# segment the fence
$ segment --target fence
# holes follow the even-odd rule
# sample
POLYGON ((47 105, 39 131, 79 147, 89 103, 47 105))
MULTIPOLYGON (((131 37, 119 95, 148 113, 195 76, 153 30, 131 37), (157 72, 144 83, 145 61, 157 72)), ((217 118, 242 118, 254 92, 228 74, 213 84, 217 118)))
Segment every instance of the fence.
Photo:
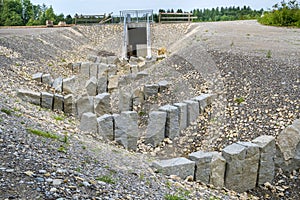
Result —
POLYGON ((197 17, 195 17, 191 14, 193 13, 159 13, 159 23, 175 23, 192 22, 193 19, 197 19, 197 17))

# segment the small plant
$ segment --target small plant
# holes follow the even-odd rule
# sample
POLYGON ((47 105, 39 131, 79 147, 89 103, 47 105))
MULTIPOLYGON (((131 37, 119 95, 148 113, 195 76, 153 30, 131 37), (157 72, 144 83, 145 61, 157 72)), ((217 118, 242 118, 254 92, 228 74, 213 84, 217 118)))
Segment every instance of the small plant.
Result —
POLYGON ((186 200, 186 199, 180 196, 176 195, 167 194, 167 196, 166 194, 164 198, 166 199, 164 200, 186 200))
POLYGON ((271 58, 272 57, 272 53, 271 50, 268 50, 266 56, 267 58, 271 58))
POLYGON ((61 145, 58 149, 58 153, 59 152, 67 153, 67 151, 65 147, 61 145))
POLYGON ((26 123, 23 121, 19 122, 23 125, 26 123))
POLYGON ((234 100, 234 101, 239 104, 243 103, 245 100, 243 97, 239 97, 234 100))
POLYGON ((68 136, 66 135, 64 135, 63 140, 63 142, 67 144, 68 142, 68 136))
POLYGON ((109 184, 115 184, 115 182, 111 176, 108 176, 104 175, 106 176, 97 177, 96 179, 97 181, 101 181, 109 184))
POLYGON ((64 59, 62 59, 62 62, 66 62, 66 60, 64 59))
POLYGON ((1 112, 5 113, 10 116, 11 114, 12 116, 13 111, 8 109, 3 108, 2 107, 1 112))
POLYGON ((85 150, 86 148, 86 146, 82 146, 82 149, 85 150))
POLYGON ((52 133, 47 132, 35 129, 28 128, 27 131, 28 131, 33 134, 47 138, 55 139, 59 139, 60 138, 56 135, 52 133))
POLYGON ((66 118, 63 116, 53 116, 54 119, 58 121, 62 121, 66 118))
POLYGON ((214 196, 210 196, 210 198, 208 199, 213 200, 220 200, 220 199, 214 196))
POLYGON ((230 45, 232 48, 234 46, 234 42, 232 41, 230 45))

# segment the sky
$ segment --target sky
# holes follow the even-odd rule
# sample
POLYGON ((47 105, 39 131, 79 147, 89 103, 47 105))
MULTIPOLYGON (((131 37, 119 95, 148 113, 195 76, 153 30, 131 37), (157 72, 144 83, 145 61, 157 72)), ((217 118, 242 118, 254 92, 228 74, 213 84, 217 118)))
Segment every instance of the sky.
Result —
POLYGON ((253 9, 262 9, 266 10, 271 7, 282 0, 143 0, 104 0, 46 0, 30 0, 34 5, 38 4, 42 5, 43 3, 48 6, 52 5, 53 8, 56 14, 64 13, 64 15, 71 14, 73 17, 75 13, 87 15, 109 13, 113 12, 113 15, 118 15, 120 10, 145 9, 153 9, 157 13, 159 8, 165 9, 172 9, 176 10, 180 8, 186 11, 190 11, 196 8, 210 8, 235 6, 239 6, 241 7, 245 5, 249 6, 253 9))

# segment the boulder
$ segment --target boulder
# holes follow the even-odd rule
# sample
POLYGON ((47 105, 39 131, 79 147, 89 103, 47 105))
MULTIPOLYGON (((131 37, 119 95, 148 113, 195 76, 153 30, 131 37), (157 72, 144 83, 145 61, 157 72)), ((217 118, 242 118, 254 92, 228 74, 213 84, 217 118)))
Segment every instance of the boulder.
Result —
POLYGON ((180 178, 184 180, 186 177, 190 176, 194 177, 195 167, 195 162, 187 159, 183 157, 178 157, 180 158, 175 158, 166 160, 156 161, 152 164, 158 171, 166 175, 176 175, 180 177, 180 178))
POLYGON ((187 128, 188 124, 188 115, 187 104, 185 103, 175 103, 174 106, 178 108, 179 118, 179 122, 180 130, 183 130, 187 128))
POLYGON ((87 81, 85 86, 87 94, 90 96, 96 96, 97 94, 97 87, 98 83, 96 78, 94 77, 93 77, 87 81))
POLYGON ((139 136, 138 127, 138 116, 136 112, 132 111, 126 111, 119 114, 121 115, 115 114, 113 115, 115 124, 115 141, 122 145, 127 149, 134 150, 134 152, 137 148, 137 141, 139 136))
POLYGON ((298 119, 294 121, 292 125, 290 125, 282 131, 279 135, 277 139, 277 143, 276 148, 277 149, 275 163, 276 161, 276 166, 281 168, 285 171, 290 172, 293 170, 296 170, 300 168, 300 119, 298 119))
POLYGON ((162 111, 166 112, 167 114, 166 126, 165 137, 167 137, 171 139, 173 139, 178 136, 179 136, 180 132, 179 123, 179 112, 177 107, 169 105, 167 105, 160 107, 159 110, 162 111))
POLYGON ((75 92, 75 84, 76 78, 77 77, 73 76, 72 77, 64 79, 63 80, 63 92, 67 94, 71 94, 75 92))
POLYGON ((103 94, 98 94, 98 95, 94 97, 94 110, 96 115, 99 116, 106 114, 107 114, 111 113, 112 109, 111 110, 110 99, 110 94, 108 93, 101 93, 103 94))
POLYGON ((53 97, 54 95, 50 93, 46 92, 41 92, 41 107, 49 109, 52 109, 53 107, 53 97))
POLYGON ((97 126, 98 126, 97 122, 97 118, 95 114, 90 112, 86 112, 88 113, 83 113, 80 121, 80 127, 79 127, 81 131, 95 133, 97 133, 97 126))
POLYGON ((256 184, 261 185, 267 182, 271 183, 273 181, 275 174, 275 165, 274 158, 276 153, 275 138, 271 136, 263 135, 254 139, 252 142, 253 143, 259 146, 260 152, 260 161, 258 175, 258 180, 256 184))
POLYGON ((41 104, 41 93, 31 91, 27 90, 19 89, 21 90, 18 90, 17 96, 24 101, 40 106, 41 104))
POLYGON ((225 187, 229 188, 238 192, 244 192, 248 190, 252 189, 256 187, 258 169, 260 156, 259 147, 255 144, 248 142, 238 142, 240 143, 235 143, 224 148, 222 152, 223 157, 226 159, 227 163, 225 175, 225 187))
POLYGON ((105 139, 112 141, 114 140, 114 129, 113 116, 108 114, 106 114, 102 116, 97 118, 98 127, 98 131, 99 135, 103 137, 105 139))
POLYGON ((166 125, 167 113, 166 112, 154 111, 152 112, 150 112, 149 117, 148 125, 146 131, 145 143, 148 144, 150 144, 155 147, 161 142, 164 140, 165 136, 165 129, 166 125))
POLYGON ((189 159, 195 161, 196 165, 195 180, 203 182, 201 183, 210 184, 220 188, 224 187, 224 177, 225 173, 226 161, 218 152, 207 152, 197 151, 199 152, 194 152, 189 155, 189 159))

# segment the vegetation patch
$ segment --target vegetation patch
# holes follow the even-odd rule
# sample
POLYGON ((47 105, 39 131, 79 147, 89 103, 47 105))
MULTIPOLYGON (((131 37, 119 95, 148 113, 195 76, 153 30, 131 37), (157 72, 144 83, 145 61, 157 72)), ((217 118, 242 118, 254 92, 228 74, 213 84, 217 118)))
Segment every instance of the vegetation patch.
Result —
POLYGON ((55 134, 39 130, 30 128, 27 128, 27 131, 35 135, 41 136, 45 138, 57 139, 58 140, 59 138, 60 137, 55 134))
POLYGON ((109 184, 115 184, 115 180, 110 176, 104 175, 105 176, 97 177, 96 179, 97 181, 101 181, 109 184))
POLYGON ((5 113, 10 116, 11 114, 12 116, 13 111, 8 109, 3 108, 2 107, 1 112, 5 113))

